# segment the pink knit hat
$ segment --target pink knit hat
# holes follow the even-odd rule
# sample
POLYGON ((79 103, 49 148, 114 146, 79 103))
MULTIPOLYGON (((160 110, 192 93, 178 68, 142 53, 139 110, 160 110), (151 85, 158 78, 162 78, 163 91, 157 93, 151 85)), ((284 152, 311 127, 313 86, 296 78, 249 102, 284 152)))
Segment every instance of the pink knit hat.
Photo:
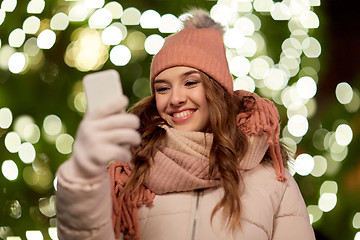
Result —
MULTIPOLYGON (((150 75, 152 92, 154 92, 153 87, 153 82, 156 76, 163 71, 169 68, 177 66, 183 66, 195 68, 205 73, 224 87, 229 93, 233 93, 233 79, 229 71, 229 67, 227 62, 223 40, 222 32, 213 28, 208 28, 209 21, 218 28, 220 25, 212 20, 209 16, 204 13, 201 17, 206 20, 202 27, 201 24, 193 25, 184 23, 185 28, 178 32, 166 38, 162 49, 154 56, 151 67, 151 73, 150 75)), ((191 17, 189 21, 192 21, 191 17)))

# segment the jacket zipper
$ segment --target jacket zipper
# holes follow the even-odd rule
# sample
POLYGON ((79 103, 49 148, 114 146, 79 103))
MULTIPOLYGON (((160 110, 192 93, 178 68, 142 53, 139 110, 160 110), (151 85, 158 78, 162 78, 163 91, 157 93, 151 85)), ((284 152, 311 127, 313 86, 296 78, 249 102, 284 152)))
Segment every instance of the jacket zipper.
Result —
POLYGON ((196 190, 197 192, 195 208, 195 212, 193 224, 192 235, 191 240, 195 240, 196 228, 198 217, 198 212, 199 202, 200 194, 201 190, 196 190))

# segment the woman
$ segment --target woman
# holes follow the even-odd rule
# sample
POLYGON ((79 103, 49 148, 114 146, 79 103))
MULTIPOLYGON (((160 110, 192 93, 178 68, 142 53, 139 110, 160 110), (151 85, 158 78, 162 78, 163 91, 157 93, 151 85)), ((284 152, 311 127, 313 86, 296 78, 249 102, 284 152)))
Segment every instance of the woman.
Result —
POLYGON ((223 28, 202 11, 195 11, 184 23, 184 29, 166 39, 164 46, 154 58, 151 67, 151 83, 152 95, 136 104, 131 110, 132 114, 124 114, 120 111, 127 106, 127 99, 123 98, 91 114, 87 113, 79 127, 72 157, 58 169, 57 207, 59 239, 271 239, 315 239, 301 194, 294 179, 284 168, 288 158, 285 151, 279 144, 279 120, 277 110, 271 102, 254 94, 243 91, 233 92, 233 81, 228 68, 222 36, 223 28), (109 160, 119 160, 108 164, 109 160), (133 146, 130 152, 129 144, 133 146))

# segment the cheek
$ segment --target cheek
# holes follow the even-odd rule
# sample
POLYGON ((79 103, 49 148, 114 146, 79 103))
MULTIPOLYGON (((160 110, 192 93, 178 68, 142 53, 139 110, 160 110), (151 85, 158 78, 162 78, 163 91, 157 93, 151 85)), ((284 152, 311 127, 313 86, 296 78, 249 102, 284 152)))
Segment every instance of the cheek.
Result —
POLYGON ((162 97, 158 95, 155 96, 156 106, 157 110, 160 115, 162 115, 164 113, 166 106, 165 100, 164 97, 162 97))

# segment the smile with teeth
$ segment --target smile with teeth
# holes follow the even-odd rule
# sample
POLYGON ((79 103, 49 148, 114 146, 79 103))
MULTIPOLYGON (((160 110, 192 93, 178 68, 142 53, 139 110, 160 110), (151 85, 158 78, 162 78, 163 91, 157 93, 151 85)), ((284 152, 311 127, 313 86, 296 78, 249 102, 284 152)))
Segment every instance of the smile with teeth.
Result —
POLYGON ((174 113, 171 115, 175 118, 183 118, 188 116, 194 112, 191 110, 187 110, 185 111, 174 113))

